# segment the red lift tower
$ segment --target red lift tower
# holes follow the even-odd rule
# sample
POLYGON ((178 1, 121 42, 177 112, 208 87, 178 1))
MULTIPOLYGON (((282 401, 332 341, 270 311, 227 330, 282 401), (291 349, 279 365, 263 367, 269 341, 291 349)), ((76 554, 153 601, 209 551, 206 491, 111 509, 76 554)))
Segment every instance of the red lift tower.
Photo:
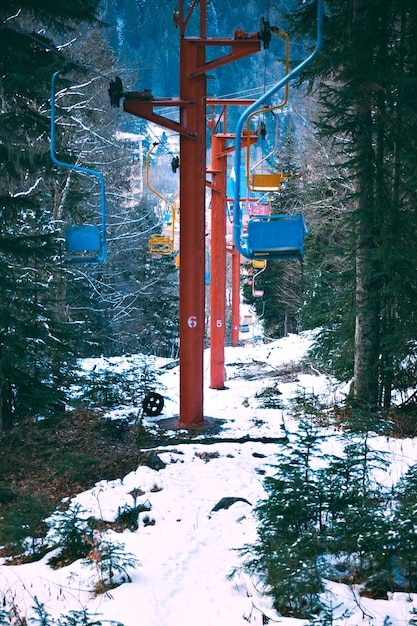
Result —
MULTIPOLYGON (((211 166, 207 171, 211 174, 212 180, 210 186, 212 191, 211 216, 211 240, 210 273, 213 278, 210 283, 210 388, 221 390, 225 388, 225 366, 224 355, 226 328, 226 251, 232 254, 232 345, 236 346, 239 342, 239 334, 240 322, 239 318, 240 298, 240 255, 233 244, 232 240, 226 245, 227 223, 226 209, 227 197, 227 156, 235 150, 235 134, 227 131, 227 111, 229 106, 241 106, 246 108, 252 104, 255 100, 243 100, 209 99, 208 103, 212 109, 209 124, 212 134, 212 155, 211 166)), ((259 139, 256 132, 243 140, 245 146, 256 143, 259 139)))
POLYGON ((179 11, 174 14, 175 25, 179 28, 180 44, 180 98, 154 98, 147 90, 124 93, 124 111, 179 133, 180 137, 180 404, 179 426, 201 425, 204 421, 203 396, 203 384, 204 380, 203 359, 205 328, 205 216, 206 158, 206 73, 236 60, 252 55, 260 50, 261 38, 259 33, 247 33, 241 30, 235 31, 233 38, 207 38, 207 0, 191 0, 188 10, 184 8, 185 0, 179 0, 179 11), (199 36, 186 36, 186 31, 191 29, 190 20, 197 6, 199 7, 199 36), (179 122, 175 121, 157 113, 159 107, 175 107, 179 112, 179 122), (208 48, 218 48, 221 55, 208 61, 206 54, 208 48), (230 52, 222 54, 225 49, 230 52))

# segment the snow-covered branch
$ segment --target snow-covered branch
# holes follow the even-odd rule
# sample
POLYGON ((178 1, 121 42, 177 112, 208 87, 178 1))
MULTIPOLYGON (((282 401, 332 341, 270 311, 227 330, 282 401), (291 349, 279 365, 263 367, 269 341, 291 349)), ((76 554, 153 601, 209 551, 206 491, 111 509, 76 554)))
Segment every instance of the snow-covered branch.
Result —
POLYGON ((43 179, 41 178, 43 177, 39 177, 35 182, 28 190, 19 192, 14 194, 10 194, 13 198, 30 196, 31 194, 36 188, 43 179))

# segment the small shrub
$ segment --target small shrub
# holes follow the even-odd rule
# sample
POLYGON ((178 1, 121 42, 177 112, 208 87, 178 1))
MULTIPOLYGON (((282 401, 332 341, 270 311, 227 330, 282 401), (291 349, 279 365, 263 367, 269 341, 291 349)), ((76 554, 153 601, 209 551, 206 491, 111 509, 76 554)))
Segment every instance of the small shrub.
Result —
POLYGON ((141 512, 147 511, 151 511, 151 505, 148 503, 132 506, 126 504, 123 508, 119 507, 116 522, 125 528, 132 530, 137 530, 138 526, 138 517, 141 512))
POLYGON ((0 543, 6 546, 7 553, 11 556, 26 554, 26 560, 32 560, 43 555, 44 551, 47 547, 47 543, 45 539, 47 531, 47 526, 44 520, 50 513, 50 505, 47 498, 38 495, 36 496, 26 496, 18 500, 9 512, 5 514, 0 530, 0 543))
POLYGON ((93 591, 96 594, 101 594, 126 582, 132 582, 127 570, 139 566, 139 561, 133 554, 125 552, 123 544, 109 542, 104 540, 99 533, 94 540, 94 546, 85 559, 85 565, 94 565, 98 574, 98 580, 94 586, 93 591))
POLYGON ((10 626, 10 612, 2 609, 0 609, 0 625, 5 626, 10 626))
POLYGON ((36 596, 34 598, 35 605, 34 608, 36 614, 36 618, 30 618, 30 622, 39 626, 52 626, 56 623, 47 612, 44 605, 38 600, 36 596))
POLYGON ((70 563, 80 558, 85 558, 90 551, 93 540, 93 533, 91 520, 79 516, 84 512, 82 508, 78 503, 76 505, 58 513, 54 517, 51 523, 51 527, 56 538, 56 545, 62 548, 61 553, 57 556, 52 558, 49 562, 51 566, 57 568, 70 563))
POLYGON ((54 468, 54 472, 51 475, 51 479, 58 478, 64 478, 69 482, 73 482, 82 478, 87 478, 91 476, 95 468, 99 466, 100 462, 99 459, 91 455, 81 452, 62 451, 52 456, 51 464, 54 468))
POLYGON ((85 609, 79 611, 70 611, 69 615, 60 617, 59 624, 56 626, 104 626, 105 624, 111 626, 123 626, 122 623, 111 620, 97 620, 97 616, 89 614, 87 610, 85 609))
POLYGON ((123 626, 122 623, 111 620, 101 620, 97 619, 97 615, 92 615, 84 608, 78 611, 70 611, 68 615, 62 615, 56 620, 48 613, 44 605, 35 596, 33 608, 35 612, 34 616, 28 618, 23 614, 13 600, 8 607, 0 610, 0 625, 5 626, 28 626, 28 624, 32 624, 36 626, 105 626, 105 624, 111 626, 123 626))
POLYGON ((282 409, 282 403, 280 397, 278 397, 282 395, 277 387, 268 387, 257 393, 255 397, 261 400, 260 404, 260 408, 278 409, 282 409))
POLYGON ((282 403, 279 397, 268 397, 264 398, 260 408, 271 409, 282 409, 282 403))
POLYGON ((96 406, 112 408, 118 405, 127 405, 139 406, 144 396, 158 386, 158 373, 147 359, 143 358, 140 363, 132 363, 129 369, 121 371, 115 371, 110 361, 105 368, 84 372, 80 376, 78 381, 76 397, 77 402, 86 408, 92 408, 96 406))
MULTIPOLYGON (((366 589, 377 597, 386 596, 386 591, 393 588, 393 556, 398 552, 389 535, 393 523, 387 514, 388 493, 372 478, 376 469, 381 472, 385 467, 385 459, 378 450, 373 450, 366 436, 355 438, 350 432, 346 436, 347 440, 342 457, 328 457, 321 452, 321 436, 314 425, 302 419, 294 439, 278 457, 276 476, 266 478, 264 484, 268 497, 256 507, 255 513, 258 519, 258 539, 253 546, 245 546, 242 551, 246 559, 244 567, 249 573, 257 575, 265 585, 273 599, 275 608, 285 615, 301 618, 324 615, 325 608, 322 603, 323 583, 324 578, 339 580, 345 576, 347 582, 362 583, 366 589)), ((301 410, 313 410, 304 402, 301 410)))
POLYGON ((87 610, 85 609, 79 611, 72 611, 66 616, 60 616, 57 626, 104 626, 105 624, 111 626, 123 626, 123 624, 116 622, 112 620, 98 620, 96 615, 89 614, 87 610))

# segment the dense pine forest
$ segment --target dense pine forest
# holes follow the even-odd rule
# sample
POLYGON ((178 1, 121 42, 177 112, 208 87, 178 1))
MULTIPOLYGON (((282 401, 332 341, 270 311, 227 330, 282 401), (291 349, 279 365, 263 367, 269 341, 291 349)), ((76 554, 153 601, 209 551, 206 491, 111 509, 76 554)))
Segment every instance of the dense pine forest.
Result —
MULTIPOLYGON (((2 428, 7 429, 26 416, 55 411, 65 399, 66 382, 77 357, 98 354, 107 355, 140 352, 175 356, 178 348, 177 313, 177 274, 172 259, 151 257, 147 250, 148 235, 161 229, 154 196, 133 182, 143 170, 144 155, 156 137, 146 123, 109 106, 108 83, 118 74, 128 90, 148 89, 155 97, 178 95, 178 34, 172 19, 175 3, 126 0, 81 3, 9 2, 2 4, 1 154, 3 175, 1 181, 2 220, 1 251, 3 306, 1 310, 0 409, 2 428), (100 169, 107 179, 108 261, 100 267, 67 265, 63 245, 63 226, 98 218, 99 189, 90 178, 57 168, 50 160, 50 78, 60 71, 57 95, 57 154, 67 162, 100 169), (141 151, 124 139, 126 135, 140 138, 141 151)), ((251 297, 250 290, 244 289, 245 297, 263 314, 266 336, 277 337, 306 328, 320 328, 315 354, 318 365, 345 380, 352 380, 351 400, 366 408, 391 407, 393 391, 413 388, 415 377, 415 318, 414 157, 415 46, 416 10, 411 2, 342 3, 332 0, 326 3, 324 46, 317 60, 291 89, 290 105, 282 112, 279 146, 274 165, 292 173, 271 200, 274 212, 303 212, 310 228, 304 261, 271 262, 259 280, 264 296, 262 302, 251 297)), ((292 64, 307 52, 315 32, 314 5, 247 2, 208 3, 209 35, 229 36, 238 28, 257 32, 260 15, 290 32, 292 64)), ((210 79, 210 95, 244 97, 260 94, 273 81, 283 61, 279 45, 219 70, 210 79)), ((177 184, 169 166, 173 148, 162 138, 159 167, 155 168, 157 184, 171 193, 177 184)))

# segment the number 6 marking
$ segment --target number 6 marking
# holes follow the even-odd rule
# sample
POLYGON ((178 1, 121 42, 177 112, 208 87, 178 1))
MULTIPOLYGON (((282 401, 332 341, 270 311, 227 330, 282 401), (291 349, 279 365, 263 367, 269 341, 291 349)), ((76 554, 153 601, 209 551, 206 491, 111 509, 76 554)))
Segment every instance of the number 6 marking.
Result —
POLYGON ((190 316, 188 319, 188 326, 191 328, 195 328, 197 325, 197 320, 196 316, 190 316))

